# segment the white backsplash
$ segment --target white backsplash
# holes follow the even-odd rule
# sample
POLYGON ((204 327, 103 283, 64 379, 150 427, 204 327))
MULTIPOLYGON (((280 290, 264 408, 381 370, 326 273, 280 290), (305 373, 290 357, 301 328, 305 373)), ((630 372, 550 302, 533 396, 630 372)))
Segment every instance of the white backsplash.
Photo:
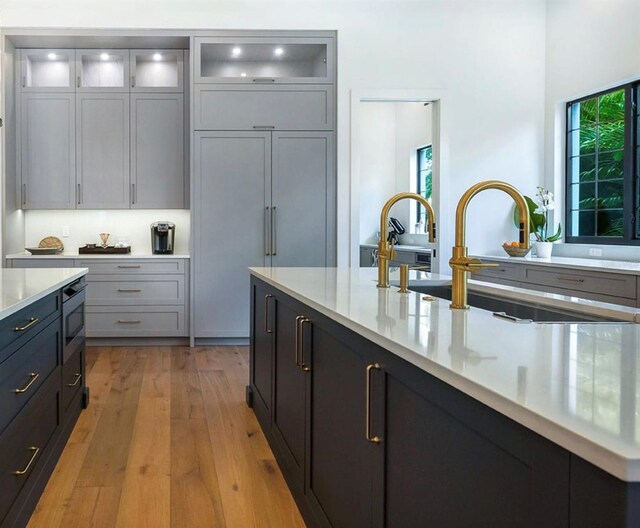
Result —
POLYGON ((131 246, 133 254, 151 254, 150 225, 156 221, 168 221, 176 224, 174 254, 189 254, 190 211, 181 209, 173 210, 158 210, 31 210, 25 212, 25 247, 37 247, 40 240, 47 236, 55 236, 61 239, 67 253, 77 253, 78 248, 88 243, 100 243, 98 233, 105 232, 110 233, 109 244, 114 244, 118 237, 127 237, 131 246), (69 227, 69 237, 63 238, 62 232, 64 225, 69 227))

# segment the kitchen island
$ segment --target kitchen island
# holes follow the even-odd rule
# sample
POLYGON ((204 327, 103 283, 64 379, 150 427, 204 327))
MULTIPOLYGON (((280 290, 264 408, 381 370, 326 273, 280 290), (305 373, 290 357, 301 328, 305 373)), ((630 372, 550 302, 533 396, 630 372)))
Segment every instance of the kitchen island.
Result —
POLYGON ((85 357, 84 322, 84 277, 86 269, 65 268, 61 269, 0 269, 0 388, 3 394, 0 416, 0 526, 4 528, 25 526, 52 472, 82 409, 88 402, 84 373, 85 357))
MULTIPOLYGON (((612 315, 625 322, 554 324, 523 324, 501 319, 482 309, 451 310, 446 300, 425 301, 419 293, 375 288, 376 269, 254 268, 252 274, 252 321, 251 380, 248 397, 309 526, 566 527, 628 527, 640 524, 640 420, 635 413, 640 403, 640 328, 636 309, 548 294, 539 296, 547 304, 576 306, 581 311, 612 315)), ((499 289, 504 295, 533 297, 540 294, 512 288, 470 283, 470 289, 499 289)), ((422 281, 447 281, 433 274, 421 274, 422 281)))

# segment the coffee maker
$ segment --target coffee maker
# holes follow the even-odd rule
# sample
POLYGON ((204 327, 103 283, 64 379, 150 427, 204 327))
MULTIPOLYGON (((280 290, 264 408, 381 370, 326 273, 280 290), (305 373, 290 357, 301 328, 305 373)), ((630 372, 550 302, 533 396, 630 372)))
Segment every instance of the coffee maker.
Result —
POLYGON ((153 254, 173 254, 175 231, 175 224, 170 222, 162 221, 151 223, 151 245, 153 254))

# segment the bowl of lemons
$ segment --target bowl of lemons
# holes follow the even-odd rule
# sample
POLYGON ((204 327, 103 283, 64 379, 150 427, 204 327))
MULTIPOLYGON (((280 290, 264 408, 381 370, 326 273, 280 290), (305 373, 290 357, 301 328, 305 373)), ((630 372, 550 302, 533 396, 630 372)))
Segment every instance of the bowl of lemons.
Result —
POLYGON ((502 246, 505 252, 511 257, 522 257, 526 256, 529 252, 530 248, 522 249, 517 241, 511 242, 505 242, 502 246))

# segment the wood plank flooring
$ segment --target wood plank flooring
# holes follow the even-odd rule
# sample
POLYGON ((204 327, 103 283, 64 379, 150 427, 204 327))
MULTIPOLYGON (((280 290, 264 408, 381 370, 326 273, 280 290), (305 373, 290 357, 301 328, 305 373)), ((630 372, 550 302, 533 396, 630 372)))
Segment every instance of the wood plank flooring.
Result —
POLYGON ((304 523, 253 413, 245 404, 245 389, 248 379, 248 347, 91 347, 87 349, 87 382, 91 390, 91 404, 82 414, 27 528, 198 528, 305 527, 304 523))

